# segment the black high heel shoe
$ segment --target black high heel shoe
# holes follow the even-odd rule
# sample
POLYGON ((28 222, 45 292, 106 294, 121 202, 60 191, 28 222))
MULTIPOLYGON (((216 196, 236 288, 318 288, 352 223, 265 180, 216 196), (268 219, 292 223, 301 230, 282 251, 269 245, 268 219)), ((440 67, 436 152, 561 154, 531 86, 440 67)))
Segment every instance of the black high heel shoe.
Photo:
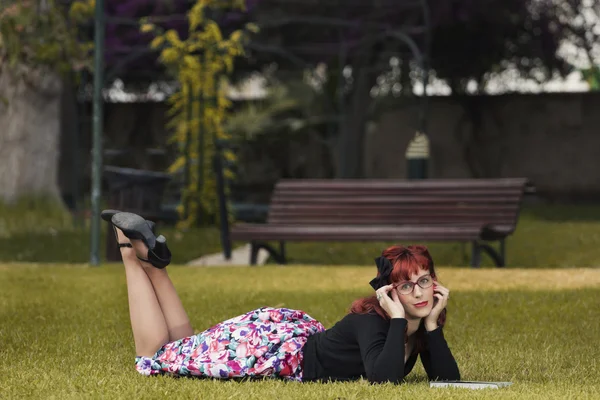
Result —
MULTIPOLYGON (((153 231, 155 225, 152 221, 148 221, 136 214, 125 212, 121 212, 114 210, 106 210, 101 213, 102 218, 106 220, 110 215, 110 221, 114 227, 121 229, 126 237, 142 241, 148 249, 148 259, 144 259, 138 256, 141 261, 147 262, 157 268, 162 269, 169 265, 171 260, 171 253, 167 246, 165 237, 160 234, 157 238, 153 231)), ((119 243, 119 247, 129 247, 128 244, 123 244, 119 243)))

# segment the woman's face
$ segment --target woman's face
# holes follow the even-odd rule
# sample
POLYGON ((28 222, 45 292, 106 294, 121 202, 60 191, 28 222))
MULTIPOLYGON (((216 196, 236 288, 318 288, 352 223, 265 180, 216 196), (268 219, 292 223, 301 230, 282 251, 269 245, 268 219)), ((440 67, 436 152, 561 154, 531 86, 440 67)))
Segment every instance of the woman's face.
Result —
POLYGON ((416 273, 411 276, 409 281, 398 282, 396 289, 402 304, 408 317, 417 318, 423 318, 429 315, 433 307, 434 298, 433 279, 427 270, 419 269, 416 273))

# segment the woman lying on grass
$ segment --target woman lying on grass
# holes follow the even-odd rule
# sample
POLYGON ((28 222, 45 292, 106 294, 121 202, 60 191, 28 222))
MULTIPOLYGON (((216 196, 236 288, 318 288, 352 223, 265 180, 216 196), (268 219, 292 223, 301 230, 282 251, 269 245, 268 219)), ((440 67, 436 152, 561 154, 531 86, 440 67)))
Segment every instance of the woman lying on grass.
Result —
POLYGON ((355 380, 365 377, 371 382, 400 382, 412 369, 419 354, 430 380, 460 380, 459 370, 442 333, 449 290, 438 284, 432 260, 426 248, 421 246, 390 246, 376 261, 378 274, 369 284, 376 290, 372 296, 354 301, 349 313, 330 329, 326 330, 323 325, 302 311, 283 308, 263 307, 220 323, 198 334, 194 334, 191 324, 165 268, 172 258, 164 237, 154 235, 152 223, 135 214, 105 210, 101 217, 113 224, 125 268, 130 315, 136 351, 136 369, 143 375, 167 374, 219 378, 274 377, 297 381, 355 380))

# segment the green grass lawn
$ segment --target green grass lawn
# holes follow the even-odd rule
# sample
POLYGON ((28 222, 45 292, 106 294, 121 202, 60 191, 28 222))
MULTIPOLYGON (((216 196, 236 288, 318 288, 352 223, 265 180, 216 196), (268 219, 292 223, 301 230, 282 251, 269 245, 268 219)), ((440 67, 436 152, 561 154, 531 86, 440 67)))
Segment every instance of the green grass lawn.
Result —
MULTIPOLYGON (((411 398, 445 399, 540 398, 598 398, 600 394, 600 308, 600 269, 594 269, 474 270, 459 268, 439 268, 440 281, 452 289, 446 336, 465 380, 494 380, 515 382, 512 387, 498 390, 430 389, 420 361, 403 385, 371 385, 366 382, 326 384, 302 384, 277 381, 240 382, 141 376, 133 369, 134 349, 130 331, 124 274, 120 266, 114 265, 92 268, 83 266, 3 264, 0 270, 0 398, 126 398, 263 399, 388 399, 411 398)), ((353 299, 369 293, 368 282, 376 268, 331 266, 325 267, 305 266, 246 268, 196 268, 171 266, 170 273, 196 329, 202 330, 217 322, 263 305, 283 306, 305 310, 328 327, 342 317, 353 299)))

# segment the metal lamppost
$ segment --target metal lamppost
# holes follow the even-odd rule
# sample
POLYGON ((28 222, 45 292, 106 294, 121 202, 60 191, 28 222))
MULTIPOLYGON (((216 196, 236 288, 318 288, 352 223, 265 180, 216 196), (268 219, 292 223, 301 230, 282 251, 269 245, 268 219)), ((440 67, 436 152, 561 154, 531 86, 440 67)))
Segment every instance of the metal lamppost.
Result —
POLYGON ((100 221, 101 180, 102 178, 102 161, 103 115, 103 100, 102 91, 104 84, 103 76, 104 68, 104 0, 96 0, 95 5, 94 68, 93 113, 92 121, 93 125, 92 169, 91 200, 92 207, 90 264, 95 266, 99 264, 100 221))

